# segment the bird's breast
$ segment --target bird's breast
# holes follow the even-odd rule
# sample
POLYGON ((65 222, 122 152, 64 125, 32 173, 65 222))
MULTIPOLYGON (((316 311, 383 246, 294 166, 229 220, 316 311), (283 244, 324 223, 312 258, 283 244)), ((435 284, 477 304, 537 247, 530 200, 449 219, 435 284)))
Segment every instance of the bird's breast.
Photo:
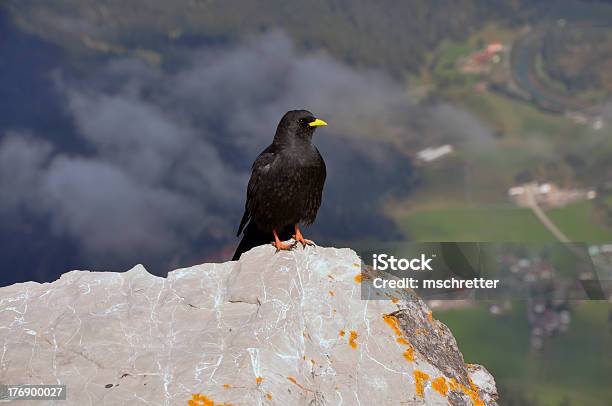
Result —
POLYGON ((269 229, 280 226, 292 225, 299 222, 312 223, 320 205, 323 186, 325 179, 325 165, 317 151, 308 149, 296 150, 289 149, 282 152, 274 163, 260 180, 257 189, 257 196, 253 196, 257 203, 254 215, 259 226, 263 229, 269 229))

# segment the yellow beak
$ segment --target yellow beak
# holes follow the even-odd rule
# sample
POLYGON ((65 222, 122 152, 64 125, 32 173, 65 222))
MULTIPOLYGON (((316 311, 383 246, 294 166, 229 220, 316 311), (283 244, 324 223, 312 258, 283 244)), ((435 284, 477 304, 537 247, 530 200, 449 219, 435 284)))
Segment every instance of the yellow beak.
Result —
POLYGON ((309 123, 308 125, 312 127, 321 126, 326 126, 327 124, 326 122, 320 119, 315 119, 314 121, 309 123))

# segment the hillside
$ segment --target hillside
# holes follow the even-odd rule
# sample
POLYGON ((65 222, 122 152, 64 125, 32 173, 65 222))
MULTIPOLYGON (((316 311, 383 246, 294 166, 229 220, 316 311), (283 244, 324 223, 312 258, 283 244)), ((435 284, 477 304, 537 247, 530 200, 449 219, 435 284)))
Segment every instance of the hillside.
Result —
POLYGON ((337 57, 351 64, 378 67, 399 75, 406 70, 416 72, 432 48, 442 40, 448 38, 460 39, 490 20, 516 14, 516 8, 506 1, 458 0, 396 2, 388 0, 374 3, 363 0, 351 1, 318 0, 309 2, 289 2, 274 0, 240 2, 240 7, 228 7, 225 1, 203 1, 181 0, 174 2, 170 9, 164 1, 107 1, 102 4, 94 0, 70 0, 52 4, 44 1, 10 0, 4 4, 22 28, 70 49, 79 51, 86 47, 99 51, 121 53, 131 50, 146 58, 157 61, 156 53, 163 54, 176 44, 193 44, 199 42, 224 42, 275 29, 287 31, 303 49, 326 48, 337 57))

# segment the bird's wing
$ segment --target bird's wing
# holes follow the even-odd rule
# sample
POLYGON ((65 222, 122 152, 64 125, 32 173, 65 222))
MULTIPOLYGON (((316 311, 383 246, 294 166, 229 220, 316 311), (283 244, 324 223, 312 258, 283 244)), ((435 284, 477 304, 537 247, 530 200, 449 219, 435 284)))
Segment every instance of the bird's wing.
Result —
POLYGON ((326 166, 324 161, 317 148, 315 146, 315 150, 318 158, 318 163, 316 172, 313 176, 314 186, 312 197, 311 209, 314 213, 311 213, 310 219, 306 221, 306 224, 311 224, 314 220, 319 209, 321 205, 323 191, 326 178, 326 166))
POLYGON ((260 180, 269 170, 277 156, 274 145, 270 145, 257 157, 252 166, 252 172, 247 189, 247 197, 245 205, 245 210, 237 234, 239 236, 251 218, 253 197, 256 193, 258 187, 261 183, 260 180))
POLYGON ((325 162, 318 149, 315 146, 315 150, 317 154, 321 164, 321 187, 322 189, 326 178, 326 166, 325 162))

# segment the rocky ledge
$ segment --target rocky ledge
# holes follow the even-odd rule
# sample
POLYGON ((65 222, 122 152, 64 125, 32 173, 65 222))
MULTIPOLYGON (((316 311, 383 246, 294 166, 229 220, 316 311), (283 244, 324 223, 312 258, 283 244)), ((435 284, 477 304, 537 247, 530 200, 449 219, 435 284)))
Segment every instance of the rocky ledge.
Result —
POLYGON ((70 271, 51 284, 21 283, 0 289, 0 339, 4 344, 0 360, 0 382, 15 384, 65 384, 68 398, 56 404, 87 405, 402 405, 496 405, 495 380, 482 366, 466 364, 449 329, 434 318, 424 302, 401 291, 389 300, 360 300, 360 280, 371 276, 361 266, 359 257, 349 249, 310 247, 275 254, 272 246, 261 246, 243 255, 240 261, 199 265, 170 272, 167 278, 154 277, 141 264, 126 272, 70 271))

